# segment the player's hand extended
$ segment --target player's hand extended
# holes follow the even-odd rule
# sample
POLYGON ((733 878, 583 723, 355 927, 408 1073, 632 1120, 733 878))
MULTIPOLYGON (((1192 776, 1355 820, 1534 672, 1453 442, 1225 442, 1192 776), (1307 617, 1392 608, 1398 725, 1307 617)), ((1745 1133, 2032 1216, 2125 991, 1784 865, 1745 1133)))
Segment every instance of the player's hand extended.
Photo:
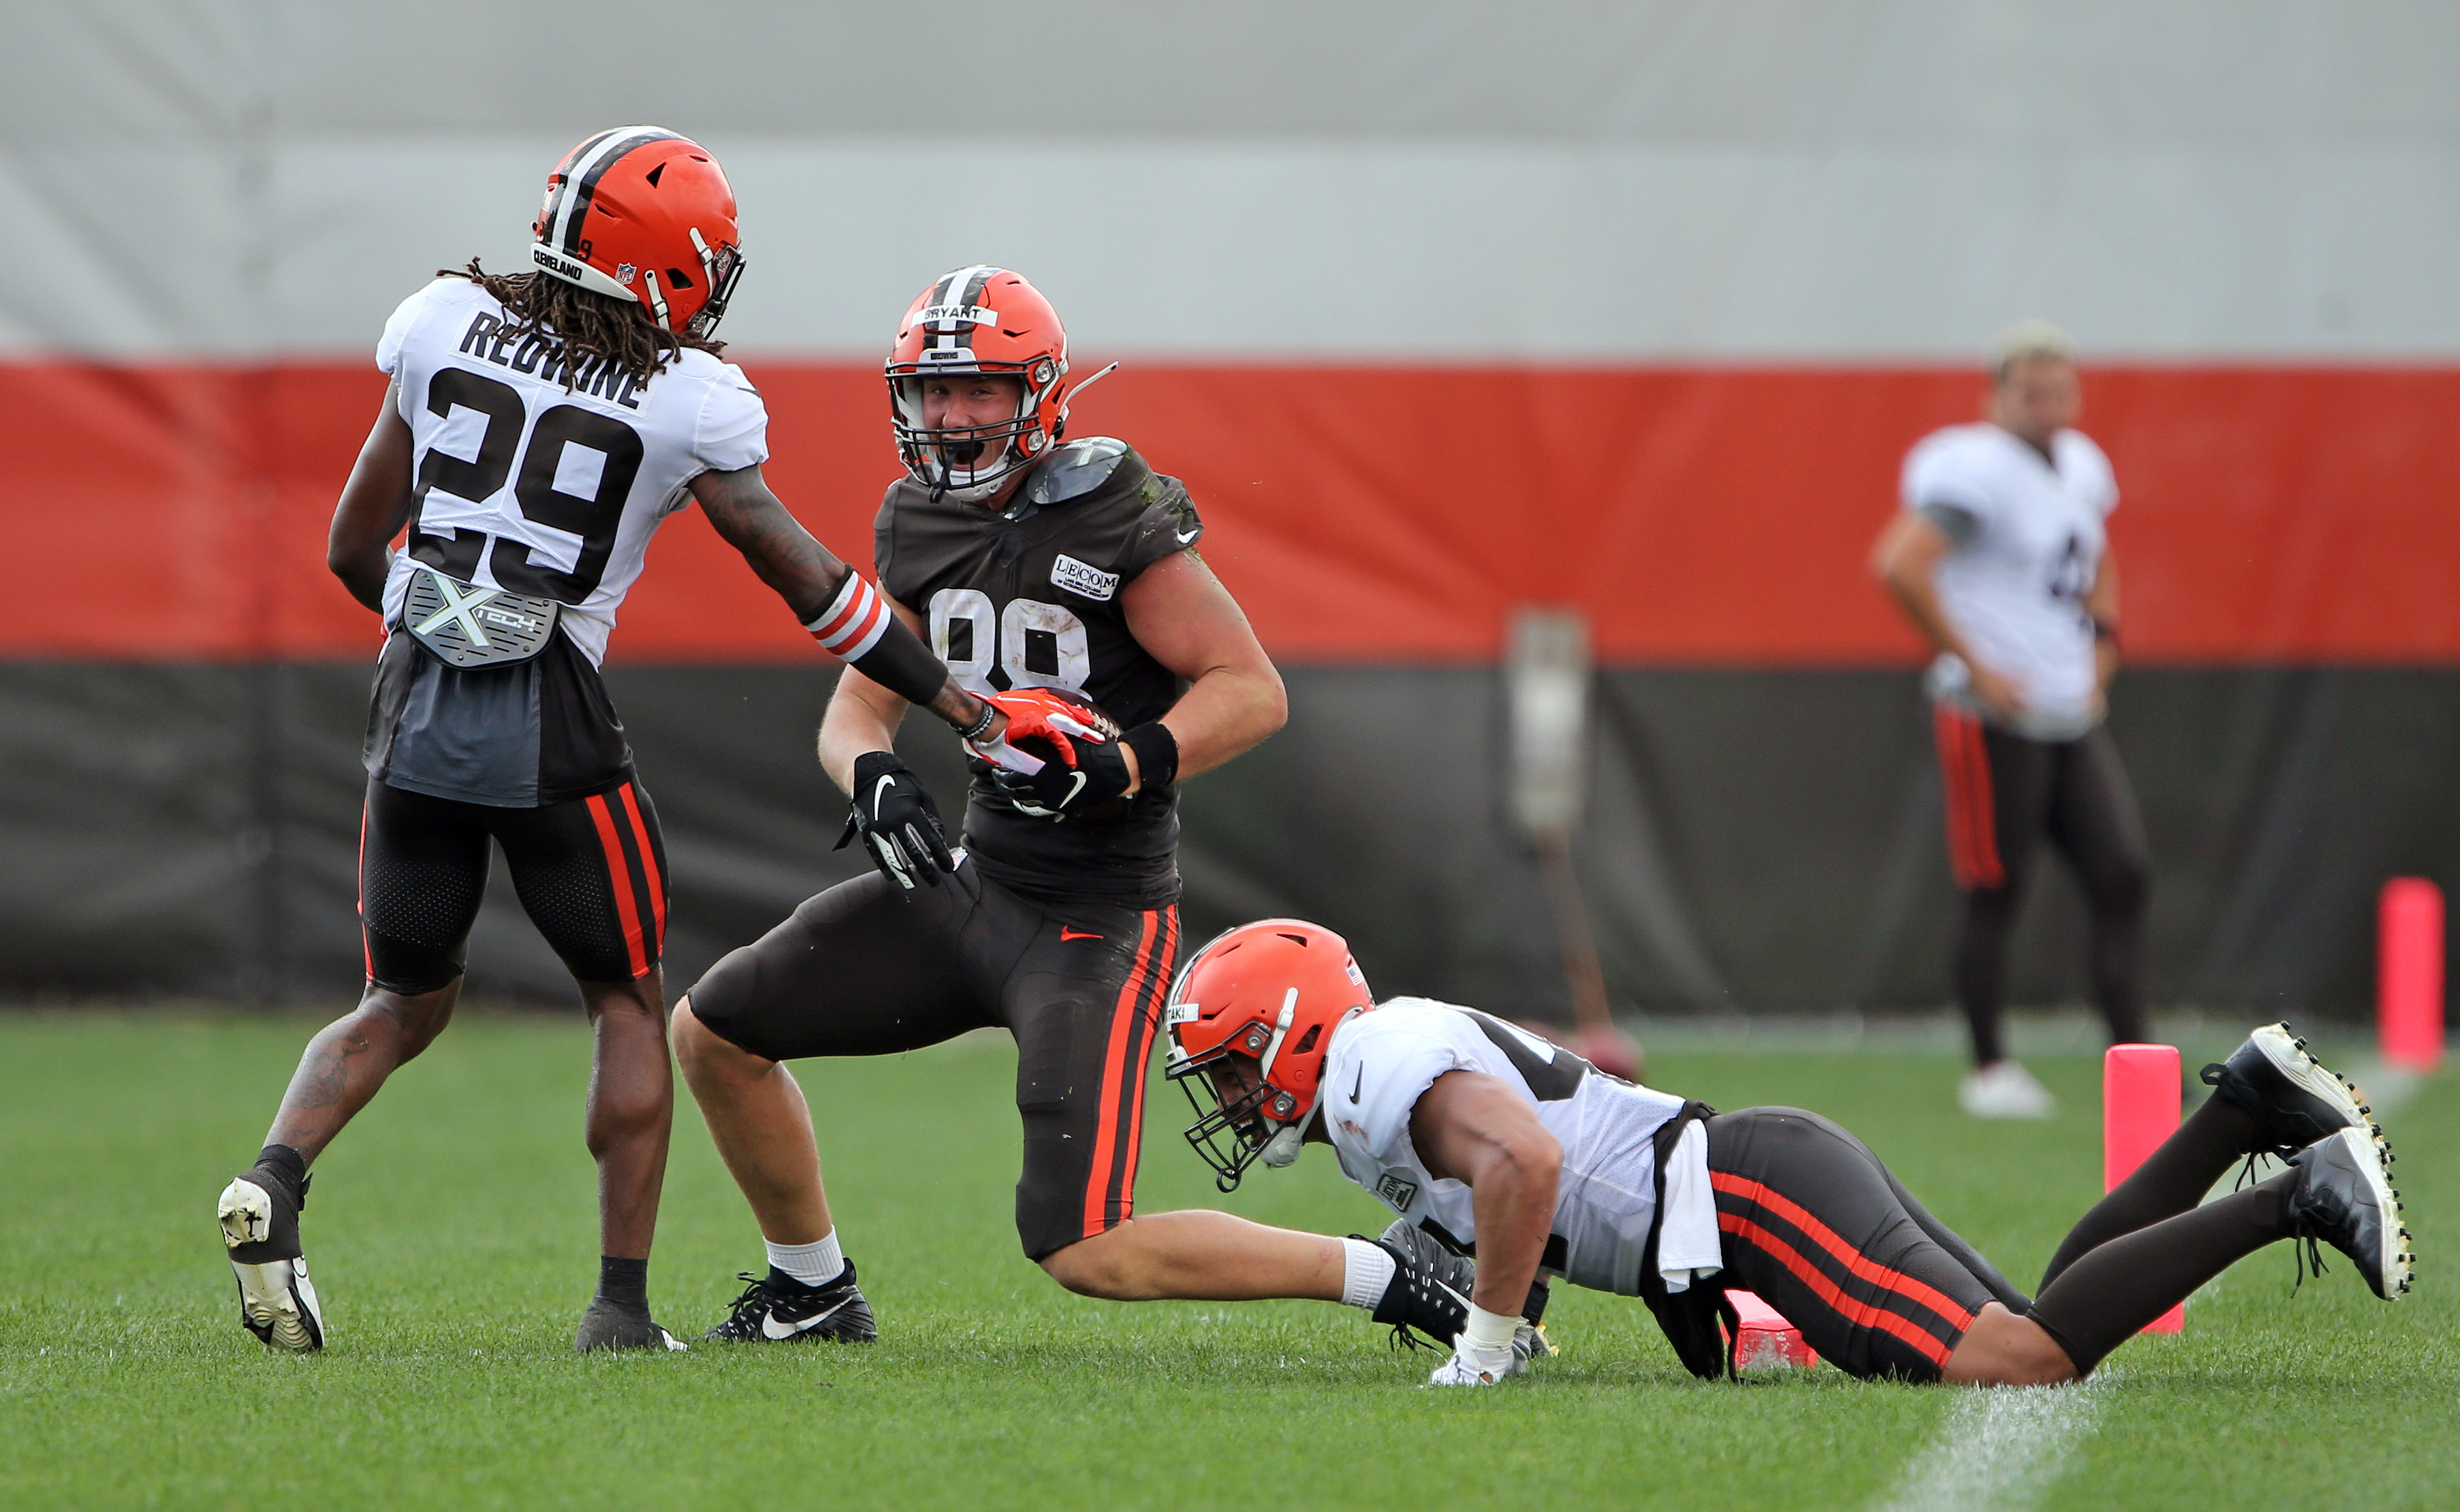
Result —
POLYGON ((1126 794, 1133 780, 1119 744, 1095 722, 1099 716, 1063 695, 1042 689, 1024 689, 993 694, 988 701, 1007 716, 1007 727, 997 743, 969 743, 974 752, 994 766, 993 779, 1021 811, 1054 818, 1126 794), (1029 740, 1055 755, 1048 760, 1017 747, 1018 740, 1029 740))
POLYGON ((937 887, 943 872, 953 871, 955 862, 944 838, 935 802, 917 777, 891 751, 872 751, 858 756, 854 766, 854 796, 846 829, 836 848, 842 848, 859 832, 879 869, 906 893, 911 893, 919 882, 937 887))
POLYGON ((2026 702, 2021 686, 2012 678, 1991 668, 1968 660, 1967 667, 1970 685, 1976 697, 1989 710, 2004 716, 2011 716, 2022 712, 2026 702))

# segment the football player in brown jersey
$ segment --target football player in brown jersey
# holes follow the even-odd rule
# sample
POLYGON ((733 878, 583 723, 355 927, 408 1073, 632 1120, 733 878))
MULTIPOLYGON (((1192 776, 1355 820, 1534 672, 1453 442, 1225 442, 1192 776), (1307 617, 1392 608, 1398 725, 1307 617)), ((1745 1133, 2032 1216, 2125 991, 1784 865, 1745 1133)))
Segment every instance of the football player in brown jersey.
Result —
MULTIPOLYGON (((768 935, 720 961, 676 1007, 673 1038, 691 1091, 761 1229, 770 1260, 710 1336, 745 1340, 877 1336, 825 1196, 806 1100, 781 1061, 905 1052, 995 1024, 1015 1036, 1025 1158, 1015 1215, 1025 1253, 1070 1290, 1112 1299, 1308 1297, 1349 1302, 1449 1338, 1466 1304, 1434 1288, 1398 1247, 1269 1228, 1217 1211, 1134 1215, 1145 1072, 1178 948, 1177 786, 1253 747, 1284 722, 1283 685, 1234 600, 1194 549, 1204 528, 1185 489, 1115 439, 1065 440, 1067 339, 1050 304, 1015 272, 973 266, 937 279, 906 312, 887 372, 896 437, 908 472, 889 489, 875 524, 880 580, 898 615, 935 646, 959 681, 1012 713, 1011 732, 1113 716, 1120 734, 1038 746, 1050 764, 1029 778, 977 762, 955 871, 911 878, 891 866, 813 897, 768 935)), ((825 769, 854 801, 854 827, 868 834, 880 802, 922 790, 890 749, 906 700, 858 671, 840 680, 819 736, 825 769)), ((978 752, 1014 760, 997 741, 978 752)))

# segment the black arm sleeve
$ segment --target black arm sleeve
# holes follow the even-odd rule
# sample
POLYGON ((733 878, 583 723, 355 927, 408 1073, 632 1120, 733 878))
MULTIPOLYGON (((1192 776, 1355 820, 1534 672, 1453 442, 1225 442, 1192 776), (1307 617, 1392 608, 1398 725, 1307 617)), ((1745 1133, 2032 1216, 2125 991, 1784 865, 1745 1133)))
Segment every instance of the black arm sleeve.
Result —
POLYGON ((914 704, 927 708, 938 696, 949 675, 945 667, 901 621, 891 615, 882 633, 867 652, 848 659, 848 663, 876 683, 914 704))

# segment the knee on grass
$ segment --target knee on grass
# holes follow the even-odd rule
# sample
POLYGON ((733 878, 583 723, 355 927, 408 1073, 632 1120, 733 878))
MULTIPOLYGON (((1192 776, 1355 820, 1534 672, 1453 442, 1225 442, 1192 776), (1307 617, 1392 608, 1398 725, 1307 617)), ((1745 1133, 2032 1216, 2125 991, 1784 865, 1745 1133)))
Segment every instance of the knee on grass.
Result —
POLYGON ((2058 1384, 2079 1380, 2083 1374, 2058 1341, 2032 1318, 2018 1316, 1995 1302, 1987 1303, 1949 1359, 1942 1378, 1952 1383, 1983 1386, 2019 1386, 2058 1384))
POLYGON ((1149 1300, 1155 1293, 1144 1282, 1143 1268, 1117 1240, 1123 1230, 1114 1230, 1072 1244, 1041 1258, 1037 1263, 1053 1281, 1072 1293, 1103 1300, 1127 1301, 1149 1300))

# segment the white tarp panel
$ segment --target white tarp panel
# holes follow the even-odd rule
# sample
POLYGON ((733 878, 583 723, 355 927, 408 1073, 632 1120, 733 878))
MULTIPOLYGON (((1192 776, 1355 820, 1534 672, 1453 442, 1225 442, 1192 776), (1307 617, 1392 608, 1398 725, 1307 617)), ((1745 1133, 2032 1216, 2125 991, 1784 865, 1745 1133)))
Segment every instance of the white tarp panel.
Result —
POLYGON ((2460 356, 2460 7, 2355 3, 2057 3, 1386 5, 425 5, 219 0, 20 5, 0 77, 0 354, 209 358, 362 351, 392 305, 434 267, 477 253, 514 267, 546 167, 588 130, 646 118, 698 136, 725 160, 743 199, 751 271, 727 332, 748 351, 872 355, 911 293, 944 265, 1009 261, 1046 287, 1087 351, 1346 360, 1962 359, 2015 314, 2055 314, 2104 355, 2320 360, 2460 356))

